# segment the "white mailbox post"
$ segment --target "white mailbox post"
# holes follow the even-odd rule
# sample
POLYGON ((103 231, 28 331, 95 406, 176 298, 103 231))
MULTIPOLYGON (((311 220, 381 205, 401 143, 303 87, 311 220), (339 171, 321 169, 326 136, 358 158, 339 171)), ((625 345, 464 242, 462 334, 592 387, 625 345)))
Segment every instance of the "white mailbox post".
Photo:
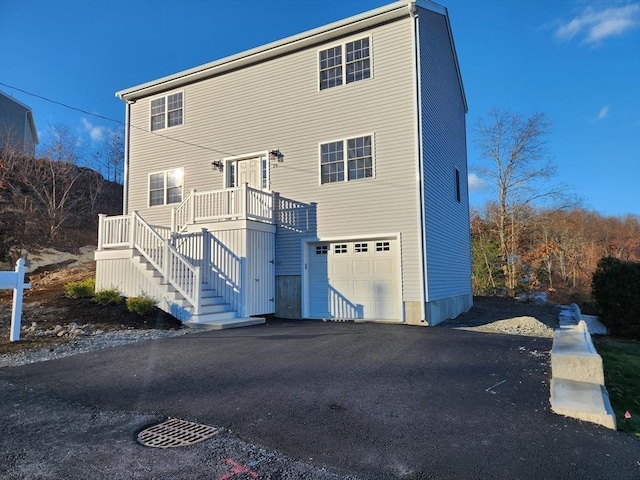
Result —
POLYGON ((0 271, 0 289, 13 289, 12 317, 10 335, 10 341, 18 341, 20 338, 21 318, 22 310, 23 290, 31 288, 30 283, 24 283, 25 260, 21 257, 18 261, 14 272, 8 271, 0 271))

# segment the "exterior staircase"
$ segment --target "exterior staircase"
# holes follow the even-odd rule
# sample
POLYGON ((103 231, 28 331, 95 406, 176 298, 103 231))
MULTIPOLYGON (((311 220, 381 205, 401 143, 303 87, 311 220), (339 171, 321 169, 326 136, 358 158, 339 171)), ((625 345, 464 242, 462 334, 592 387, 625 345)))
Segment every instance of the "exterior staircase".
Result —
POLYGON ((198 313, 194 313, 194 305, 182 295, 174 285, 165 282, 163 274, 158 270, 140 252, 134 252, 132 259, 137 268, 148 278, 158 285, 164 292, 164 299, 170 306, 170 314, 183 321, 186 326, 201 329, 214 330, 264 324, 266 319, 258 317, 239 318, 235 310, 223 297, 218 295, 215 289, 209 288, 204 283, 200 291, 200 306, 198 313))
MULTIPOLYGON (((190 327, 206 329, 220 329, 246 326, 266 323, 262 317, 239 317, 237 309, 210 283, 216 279, 208 259, 211 255, 209 243, 210 237, 204 232, 181 237, 180 233, 171 233, 168 238, 163 229, 151 226, 135 212, 131 215, 107 218, 101 215, 99 233, 99 248, 95 255, 98 262, 109 258, 102 255, 117 252, 130 252, 122 258, 127 258, 135 266, 133 276, 139 279, 144 278, 146 287, 142 294, 149 295, 157 300, 160 307, 190 327), (189 255, 180 252, 176 245, 176 238, 184 238, 196 245, 200 251, 194 257, 193 252, 189 255)), ((134 281, 135 286, 122 289, 126 296, 140 295, 142 282, 134 281)), ((107 283, 113 279, 104 279, 105 285, 96 285, 100 288, 109 288, 107 283)))

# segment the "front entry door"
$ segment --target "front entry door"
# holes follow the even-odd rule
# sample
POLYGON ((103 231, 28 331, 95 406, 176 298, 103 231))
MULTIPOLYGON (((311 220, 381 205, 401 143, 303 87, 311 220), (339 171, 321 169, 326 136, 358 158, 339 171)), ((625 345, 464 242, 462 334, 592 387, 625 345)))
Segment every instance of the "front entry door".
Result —
POLYGON ((240 186, 246 183, 252 188, 260 190, 266 189, 266 160, 261 157, 258 157, 249 159, 241 160, 237 161, 238 180, 237 185, 240 186))

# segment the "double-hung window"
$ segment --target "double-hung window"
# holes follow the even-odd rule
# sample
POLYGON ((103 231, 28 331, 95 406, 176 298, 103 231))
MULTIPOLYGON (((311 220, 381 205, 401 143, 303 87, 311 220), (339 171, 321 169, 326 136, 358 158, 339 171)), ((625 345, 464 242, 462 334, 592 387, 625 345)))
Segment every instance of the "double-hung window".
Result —
POLYGON ((321 184, 349 181, 373 177, 374 168, 373 161, 372 135, 320 144, 320 170, 321 184))
POLYGON ((149 206, 163 205, 181 202, 183 197, 183 183, 184 171, 180 169, 166 171, 153 173, 149 175, 149 206))
POLYGON ((320 90, 342 85, 344 83, 350 83, 365 79, 370 78, 371 74, 371 62, 370 41, 369 37, 356 40, 332 47, 319 52, 319 72, 320 90))
POLYGON ((183 124, 183 92, 177 92, 179 93, 172 94, 154 99, 151 102, 151 129, 152 131, 183 124))

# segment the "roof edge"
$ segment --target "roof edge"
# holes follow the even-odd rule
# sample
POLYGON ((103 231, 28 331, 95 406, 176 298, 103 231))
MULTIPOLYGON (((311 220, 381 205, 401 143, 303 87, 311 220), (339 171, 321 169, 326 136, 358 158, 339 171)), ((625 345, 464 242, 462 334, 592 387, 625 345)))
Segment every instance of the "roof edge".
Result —
POLYGON ((229 56, 189 69, 126 89, 115 92, 115 96, 124 101, 131 101, 166 90, 179 87, 185 84, 207 77, 274 57, 335 37, 340 36, 342 32, 348 33, 350 27, 361 23, 364 28, 380 24, 392 19, 410 15, 415 5, 416 0, 399 0, 390 4, 294 35, 229 56))

